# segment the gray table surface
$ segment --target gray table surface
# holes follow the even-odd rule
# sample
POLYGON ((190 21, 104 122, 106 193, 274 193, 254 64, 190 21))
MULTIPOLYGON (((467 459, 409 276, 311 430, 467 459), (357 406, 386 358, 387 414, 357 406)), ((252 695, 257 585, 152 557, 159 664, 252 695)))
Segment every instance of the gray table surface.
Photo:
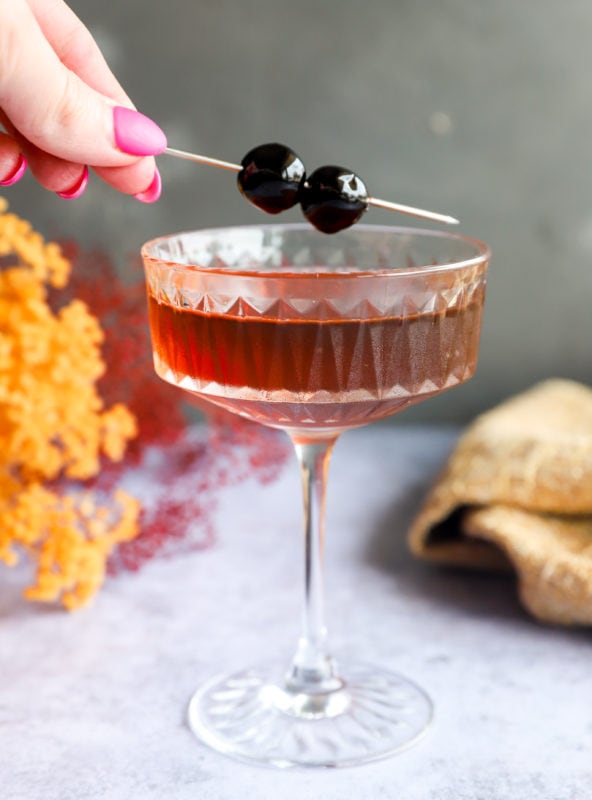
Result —
MULTIPOLYGON (((301 593, 300 506, 298 476, 294 462, 284 467, 276 481, 266 486, 250 478, 224 490, 217 506, 215 543, 205 551, 154 560, 136 574, 126 573, 109 580, 92 606, 74 615, 27 604, 20 599, 23 571, 2 568, 0 579, 0 793, 1 800, 178 800, 352 798, 423 800, 571 799, 592 797, 592 638, 589 631, 545 627, 530 619, 519 606, 513 579, 440 570, 414 560, 405 549, 404 532, 457 436, 451 429, 373 427, 345 434, 337 445, 331 469, 328 503, 327 580, 329 625, 336 653, 356 652, 414 678, 431 694, 437 708, 434 724, 427 738, 398 756, 363 767, 324 771, 283 771, 245 766, 211 751, 195 740, 185 724, 185 707, 194 688, 213 673, 250 663, 262 653, 290 653, 298 631, 301 593)), ((139 494, 150 490, 140 471, 129 479, 139 494)))

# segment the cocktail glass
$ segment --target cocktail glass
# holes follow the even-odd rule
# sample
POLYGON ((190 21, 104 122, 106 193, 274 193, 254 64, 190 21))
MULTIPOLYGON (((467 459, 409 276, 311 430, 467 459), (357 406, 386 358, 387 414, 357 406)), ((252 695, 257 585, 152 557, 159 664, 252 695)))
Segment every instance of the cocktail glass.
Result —
POLYGON ((196 736, 214 748, 241 760, 280 767, 353 765, 387 756, 418 740, 429 724, 433 706, 424 691, 402 676, 367 663, 336 663, 329 652, 323 609, 323 557, 325 485, 332 448, 342 431, 382 419, 467 380, 476 368, 489 250, 483 243, 457 235, 422 230, 359 225, 329 237, 305 225, 266 225, 180 233, 153 240, 143 247, 155 368, 162 379, 245 418, 286 431, 293 442, 301 470, 304 502, 304 602, 301 633, 292 663, 258 665, 215 677, 197 690, 189 706, 189 723, 196 736))

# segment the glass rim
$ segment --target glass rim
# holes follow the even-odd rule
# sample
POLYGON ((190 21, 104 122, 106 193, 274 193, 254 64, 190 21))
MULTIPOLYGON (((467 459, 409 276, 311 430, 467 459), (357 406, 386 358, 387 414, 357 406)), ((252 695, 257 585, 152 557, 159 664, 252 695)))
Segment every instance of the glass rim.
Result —
MULTIPOLYGON (((279 230, 309 232, 324 236, 307 223, 266 223, 262 224, 229 225, 194 229, 165 234, 146 241, 141 247, 141 257, 152 263, 160 263, 173 270, 180 272, 200 272, 223 276, 224 275, 241 277, 310 279, 311 275, 316 274, 304 269, 285 267, 272 268, 250 267, 212 267, 196 263, 181 263, 155 255, 153 251, 159 245, 164 242, 196 234, 213 235, 220 234, 225 231, 252 230, 279 230)), ((319 269, 318 274, 324 277, 347 279, 393 276, 410 276, 420 274, 424 275, 465 269, 482 264, 487 264, 491 258, 491 248, 479 239, 454 232, 427 228, 369 224, 361 223, 354 226, 353 230, 368 233, 411 235, 437 239, 460 241, 474 246, 478 253, 469 258, 454 260, 444 264, 427 264, 410 267, 390 268, 350 269, 342 272, 319 269)), ((328 243, 335 234, 325 235, 328 243)))

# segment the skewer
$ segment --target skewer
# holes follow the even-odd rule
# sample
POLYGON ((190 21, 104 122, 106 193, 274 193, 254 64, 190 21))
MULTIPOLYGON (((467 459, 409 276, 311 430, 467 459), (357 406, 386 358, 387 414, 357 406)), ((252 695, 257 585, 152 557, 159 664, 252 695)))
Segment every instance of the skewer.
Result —
MULTIPOLYGON (((368 204, 375 207, 424 219, 449 224, 459 224, 459 220, 451 216, 388 201, 372 197, 367 197, 368 204)), ((213 158, 169 147, 164 150, 165 154, 181 159, 187 160, 235 172, 240 172, 243 166, 235 163, 213 158)))
POLYGON ((242 169, 241 165, 188 152, 168 147, 164 150, 164 154, 170 155, 178 158, 192 161, 224 169, 231 171, 238 172, 242 169))
POLYGON ((376 207, 404 214, 420 217, 424 219, 440 222, 447 224, 459 224, 459 220, 451 216, 412 207, 387 201, 372 197, 368 197, 368 204, 376 207))

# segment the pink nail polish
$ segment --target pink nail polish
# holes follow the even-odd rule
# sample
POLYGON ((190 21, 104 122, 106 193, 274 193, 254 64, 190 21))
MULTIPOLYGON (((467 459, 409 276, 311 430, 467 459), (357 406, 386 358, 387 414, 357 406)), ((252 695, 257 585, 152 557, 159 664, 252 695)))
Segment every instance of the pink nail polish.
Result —
POLYGON ((123 107, 115 107, 113 112, 114 124, 114 133, 116 146, 123 152, 137 156, 157 155, 163 152, 167 146, 167 140, 165 134, 156 123, 146 116, 134 110, 123 107))
POLYGON ((25 158, 22 154, 19 154, 19 159, 16 166, 11 175, 6 178, 0 182, 0 186, 10 186, 18 182, 23 176, 26 170, 27 166, 27 162, 25 158))
POLYGON ((160 197, 162 189, 162 183, 159 171, 156 168, 153 179, 149 187, 144 191, 134 195, 135 199, 141 202, 148 204, 156 202, 160 197))
POLYGON ((55 192, 62 199, 70 200, 79 198, 84 192, 87 186, 89 178, 89 172, 88 167, 85 166, 84 170, 80 178, 71 189, 61 192, 55 192))

